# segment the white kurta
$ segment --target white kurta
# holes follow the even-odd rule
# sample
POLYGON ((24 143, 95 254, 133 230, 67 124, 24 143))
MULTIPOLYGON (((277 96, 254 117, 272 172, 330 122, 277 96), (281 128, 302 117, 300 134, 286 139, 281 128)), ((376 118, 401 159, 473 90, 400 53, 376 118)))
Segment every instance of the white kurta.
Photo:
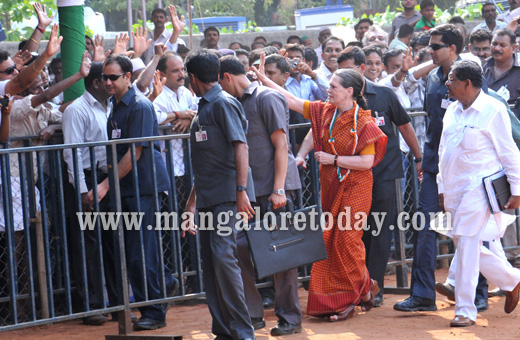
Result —
POLYGON ((489 280, 508 292, 520 282, 520 270, 513 268, 499 251, 491 251, 482 245, 483 240, 493 240, 502 235, 509 223, 505 220, 508 215, 503 213, 491 214, 483 185, 482 178, 498 171, 503 168, 507 174, 513 195, 520 195, 520 153, 512 138, 510 120, 503 104, 497 100, 481 91, 477 98, 470 107, 464 110, 460 102, 454 102, 447 108, 443 121, 443 129, 439 150, 439 173, 437 178, 439 193, 444 193, 444 204, 446 211, 451 213, 453 230, 452 234, 457 251, 455 277, 455 295, 456 299, 455 314, 467 317, 474 321, 477 317, 477 311, 474 303, 479 271, 489 280), (493 216, 496 223, 492 223, 493 216))
MULTIPOLYGON (((505 169, 511 189, 513 195, 520 195, 520 153, 511 136, 511 123, 504 105, 497 100, 481 91, 478 97, 468 109, 464 110, 461 103, 457 101, 451 104, 446 111, 443 121, 443 130, 439 150, 439 173, 437 179, 440 193, 444 193, 444 202, 446 210, 452 212, 453 235, 473 236, 477 234, 482 226, 486 226, 490 213, 482 179, 500 170, 505 169)), ((510 220, 504 221, 509 215, 503 213, 495 214, 497 222, 496 230, 486 230, 487 240, 492 240, 502 235, 510 220)))

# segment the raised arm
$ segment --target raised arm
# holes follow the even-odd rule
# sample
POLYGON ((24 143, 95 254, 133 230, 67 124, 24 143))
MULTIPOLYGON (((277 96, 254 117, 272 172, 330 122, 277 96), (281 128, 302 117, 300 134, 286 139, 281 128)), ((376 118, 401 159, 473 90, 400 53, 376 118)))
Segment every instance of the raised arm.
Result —
POLYGON ((12 95, 15 95, 27 89, 41 72, 46 63, 52 56, 58 52, 63 37, 59 37, 58 34, 59 26, 55 24, 52 29, 48 44, 46 49, 30 66, 25 68, 15 77, 6 84, 5 92, 12 95))
POLYGON ((136 81, 137 86, 141 92, 145 92, 149 85, 154 80, 154 76, 158 63, 160 59, 163 55, 167 47, 161 43, 154 45, 155 53, 152 59, 138 77, 136 81))
POLYGON ((286 99, 289 105, 289 108, 292 110, 303 114, 304 110, 304 100, 293 95, 289 92, 272 81, 263 73, 259 71, 255 66, 250 67, 256 74, 258 78, 262 83, 264 85, 274 89, 281 93, 286 99))
POLYGON ((28 50, 29 52, 38 51, 38 47, 45 30, 52 22, 53 16, 49 18, 46 11, 45 6, 39 3, 34 3, 33 6, 38 18, 38 24, 34 30, 30 38, 25 45, 24 50, 28 50))
POLYGON ((38 95, 31 97, 31 104, 33 108, 51 100, 79 80, 85 78, 89 73, 91 65, 91 62, 89 58, 89 53, 85 49, 79 71, 73 75, 48 88, 47 90, 38 95))
POLYGON ((173 30, 172 35, 171 35, 169 40, 170 48, 175 51, 176 51, 177 43, 178 37, 179 39, 180 34, 184 28, 184 20, 185 20, 184 16, 181 16, 181 19, 178 18, 176 10, 174 5, 170 5, 168 9, 171 17, 173 30))

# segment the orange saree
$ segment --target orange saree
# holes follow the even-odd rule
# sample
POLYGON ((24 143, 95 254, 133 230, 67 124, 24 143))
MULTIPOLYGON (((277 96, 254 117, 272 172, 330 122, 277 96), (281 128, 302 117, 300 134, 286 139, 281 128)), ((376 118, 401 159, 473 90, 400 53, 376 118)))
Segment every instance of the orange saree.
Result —
MULTIPOLYGON (((312 267, 308 297, 307 314, 315 316, 326 315, 343 311, 353 304, 358 304, 362 296, 368 294, 371 288, 371 280, 365 262, 365 249, 362 240, 364 222, 356 213, 364 212, 367 216, 371 208, 373 179, 371 170, 355 170, 339 169, 332 165, 322 165, 320 169, 320 177, 322 208, 323 212, 331 212, 331 220, 327 222, 333 226, 324 232, 324 237, 328 259, 315 263, 312 267)), ((355 119, 356 103, 352 109, 333 120, 336 107, 328 103, 318 102, 306 102, 305 106, 306 116, 310 116, 312 126, 315 151, 321 151, 342 156, 358 155, 368 146, 373 145, 375 150, 374 166, 382 160, 386 149, 387 137, 377 126, 369 111, 359 108, 357 119, 355 119)))

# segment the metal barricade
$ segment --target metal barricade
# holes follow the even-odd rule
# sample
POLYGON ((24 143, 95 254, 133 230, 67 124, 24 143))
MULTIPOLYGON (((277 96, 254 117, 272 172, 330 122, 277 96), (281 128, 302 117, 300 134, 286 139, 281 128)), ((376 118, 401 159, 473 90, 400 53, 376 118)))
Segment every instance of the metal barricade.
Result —
MULTIPOLYGON (((199 240, 198 236, 181 237, 180 232, 164 225, 165 221, 178 223, 192 185, 192 168, 189 160, 190 146, 187 134, 69 145, 62 145, 58 135, 54 145, 30 147, 31 136, 23 139, 25 147, 0 150, 2 216, 0 228, 0 331, 87 317, 101 313, 118 314, 121 335, 130 333, 130 309, 141 306, 177 302, 204 297, 199 240), (80 188, 79 173, 84 167, 77 151, 89 152, 90 158, 89 186, 97 197, 97 181, 106 176, 109 181, 109 209, 103 206, 106 202, 94 202, 93 213, 122 212, 121 186, 118 177, 117 145, 130 144, 132 169, 137 167, 136 146, 145 145, 141 153, 151 153, 156 142, 162 143, 161 150, 166 166, 170 184, 165 194, 158 190, 155 163, 150 164, 152 170, 153 206, 156 212, 165 213, 162 227, 155 231, 159 237, 158 250, 160 254, 159 278, 161 294, 159 298, 149 299, 148 288, 144 292, 144 301, 134 302, 128 283, 127 252, 122 217, 111 224, 111 231, 101 230, 108 220, 96 219, 91 232, 77 232, 79 221, 76 212, 83 212, 81 193, 73 188, 80 188), (102 246, 111 241, 114 259, 114 277, 107 277, 107 254, 102 246), (107 148, 108 172, 100 171, 95 147, 107 148), (174 297, 168 296, 167 282, 170 274, 181 282, 179 294, 174 297), (72 155, 74 182, 70 184, 68 169, 63 156, 68 153, 72 155), (115 277, 116 296, 111 299, 107 285, 115 277), (93 293, 100 292, 101 298, 93 293)), ((397 229, 391 259, 388 264, 388 269, 396 268, 397 282, 396 292, 406 292, 408 286, 407 267, 413 259, 412 231, 397 229)), ((295 203, 297 208, 320 204, 318 167, 311 153, 307 169, 299 169, 303 188, 297 195, 295 203)), ((419 186, 412 158, 408 155, 408 166, 404 169, 407 175, 401 191, 401 181, 395 182, 398 187, 398 210, 412 214, 417 211, 419 186)), ((146 283, 146 273, 141 229, 140 246, 132 250, 140 254, 139 274, 146 283)), ((448 248, 451 252, 439 251, 438 259, 442 260, 452 256, 451 241, 439 240, 439 248, 448 248)), ((308 129, 310 123, 291 125, 290 130, 292 149, 296 150, 294 134, 296 129, 308 129)), ((139 196, 139 175, 134 171, 132 191, 135 198, 139 196)), ((310 273, 309 268, 301 268, 300 281, 308 281, 310 273)), ((413 113, 413 123, 419 117, 425 113, 413 113)), ((520 248, 516 246, 505 250, 520 248)))

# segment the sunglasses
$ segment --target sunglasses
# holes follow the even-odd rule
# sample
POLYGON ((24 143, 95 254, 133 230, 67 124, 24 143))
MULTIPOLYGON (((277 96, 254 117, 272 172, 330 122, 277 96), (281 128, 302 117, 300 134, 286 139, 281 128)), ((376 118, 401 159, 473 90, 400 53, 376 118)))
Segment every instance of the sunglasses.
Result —
POLYGON ((125 74, 114 75, 110 75, 102 74, 102 80, 105 81, 109 80, 113 82, 114 81, 118 80, 122 75, 124 75, 125 74))
POLYGON ((16 69, 16 65, 13 65, 7 68, 3 71, 0 71, 0 73, 1 73, 5 74, 10 75, 14 73, 16 69))
POLYGON ((451 46, 450 44, 429 44, 429 46, 432 50, 436 51, 442 48, 445 48, 451 46))

